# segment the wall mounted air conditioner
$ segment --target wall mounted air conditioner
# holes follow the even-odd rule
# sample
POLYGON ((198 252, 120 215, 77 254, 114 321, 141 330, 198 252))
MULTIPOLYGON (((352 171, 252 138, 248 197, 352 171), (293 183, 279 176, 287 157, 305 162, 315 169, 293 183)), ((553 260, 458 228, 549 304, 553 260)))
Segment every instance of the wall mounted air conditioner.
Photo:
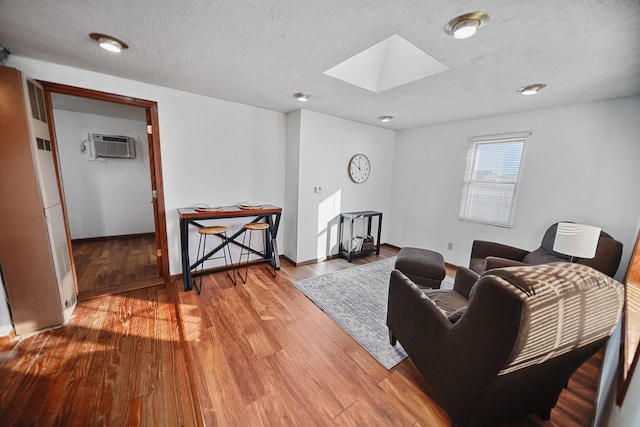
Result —
POLYGON ((108 158, 133 159, 136 157, 135 144, 135 138, 124 136, 97 134, 89 134, 89 139, 91 147, 91 153, 94 158, 108 158))

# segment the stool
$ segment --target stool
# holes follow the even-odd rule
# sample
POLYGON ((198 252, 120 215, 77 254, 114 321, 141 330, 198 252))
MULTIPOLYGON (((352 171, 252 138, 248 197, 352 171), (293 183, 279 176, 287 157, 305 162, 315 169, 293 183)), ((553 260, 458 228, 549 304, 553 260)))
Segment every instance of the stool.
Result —
MULTIPOLYGON (((248 277, 249 258, 251 245, 251 239, 253 231, 263 231, 263 235, 265 244, 265 252, 267 249, 266 245, 269 245, 271 240, 270 225, 264 222, 256 223, 251 223, 245 224, 244 229, 245 232, 243 236, 243 240, 238 264, 239 268, 238 274, 245 284, 248 277), (245 248, 246 248, 245 276, 243 278, 240 270, 243 256, 245 248), (248 233, 249 237, 248 245, 245 245, 245 240, 248 233)), ((273 258, 274 254, 271 250, 272 257, 271 261, 273 269, 273 277, 276 277, 275 264, 273 258)))
MULTIPOLYGON (((193 279, 193 284, 196 289, 198 294, 200 294, 202 286, 202 279, 204 267, 204 262, 211 259, 219 259, 224 258, 225 262, 225 266, 227 269, 227 274, 235 286, 236 285, 235 270, 229 268, 232 263, 231 255, 229 245, 229 241, 227 235, 228 228, 225 226, 208 226, 199 228, 198 231, 200 235, 197 254, 197 258, 200 263, 200 279, 199 287, 196 286, 196 278, 193 279), (206 249, 206 241, 208 235, 216 235, 221 239, 224 246, 222 248, 223 256, 213 257, 205 257, 206 249), (233 277, 229 272, 230 269, 233 275, 233 277), (202 253, 200 253, 200 249, 202 246, 202 253), (227 261, 227 254, 228 253, 229 258, 227 261)), ((196 274, 197 272, 197 265, 196 267, 196 274)))
POLYGON ((416 284, 436 289, 440 288, 441 283, 446 275, 446 268, 443 257, 440 253, 425 249, 409 247, 404 247, 398 253, 395 264, 395 268, 411 279, 416 284))

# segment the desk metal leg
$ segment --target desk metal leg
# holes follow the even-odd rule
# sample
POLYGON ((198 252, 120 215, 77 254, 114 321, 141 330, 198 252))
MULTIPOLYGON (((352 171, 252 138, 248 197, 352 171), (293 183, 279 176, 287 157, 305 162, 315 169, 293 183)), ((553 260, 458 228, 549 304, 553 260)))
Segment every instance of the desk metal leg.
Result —
POLYGON ((341 251, 343 250, 343 223, 344 217, 340 214, 338 225, 338 254, 341 255, 341 251))
POLYGON ((382 213, 380 213, 378 217, 378 228, 376 244, 376 255, 379 255, 380 253, 381 230, 382 220, 382 213))
POLYGON ((279 270, 280 268, 279 254, 277 246, 277 232, 279 224, 280 219, 280 215, 276 213, 275 224, 272 216, 270 215, 266 217, 266 219, 270 227, 270 231, 269 235, 270 245, 265 246, 267 254, 271 259, 271 263, 275 270, 279 270))
POLYGON ((187 291, 191 290, 191 281, 190 260, 189 255, 188 232, 188 221, 181 218, 180 223, 180 235, 181 243, 182 265, 182 271, 184 290, 187 291))
POLYGON ((355 219, 352 217, 350 220, 350 234, 349 243, 348 262, 350 263, 352 262, 353 246, 353 239, 354 223, 355 219))

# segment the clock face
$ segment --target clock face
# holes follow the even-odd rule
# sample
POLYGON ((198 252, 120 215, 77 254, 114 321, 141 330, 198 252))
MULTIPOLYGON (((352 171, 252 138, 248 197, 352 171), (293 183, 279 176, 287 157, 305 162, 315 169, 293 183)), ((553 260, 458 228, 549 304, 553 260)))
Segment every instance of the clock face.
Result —
POLYGON ((348 170, 350 178, 356 183, 361 183, 365 182, 368 178, 371 171, 371 167, 369 159, 363 154, 356 154, 349 160, 348 170))

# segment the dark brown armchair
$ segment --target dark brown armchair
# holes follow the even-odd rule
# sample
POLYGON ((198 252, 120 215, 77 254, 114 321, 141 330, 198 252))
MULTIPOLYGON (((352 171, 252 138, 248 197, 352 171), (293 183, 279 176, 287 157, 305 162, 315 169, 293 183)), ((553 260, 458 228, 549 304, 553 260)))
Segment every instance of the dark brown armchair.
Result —
POLYGON ((480 276, 462 266, 457 269, 454 290, 421 290, 399 270, 393 270, 390 280, 387 321, 392 345, 399 341, 429 385, 431 395, 446 411, 455 426, 490 425, 538 412, 543 418, 548 419, 561 391, 577 368, 603 346, 618 322, 623 304, 624 285, 587 266, 567 263, 552 263, 543 265, 494 269, 480 276))
MULTIPOLYGON (((523 265, 535 265, 554 262, 569 261, 569 256, 553 251, 553 247, 557 228, 557 223, 549 227, 544 234, 540 247, 531 252, 526 250, 498 243, 480 240, 473 240, 469 268, 479 274, 493 268, 523 265)), ((615 275, 620 263, 623 245, 602 230, 594 259, 578 259, 577 263, 589 266, 611 277, 615 275)))

